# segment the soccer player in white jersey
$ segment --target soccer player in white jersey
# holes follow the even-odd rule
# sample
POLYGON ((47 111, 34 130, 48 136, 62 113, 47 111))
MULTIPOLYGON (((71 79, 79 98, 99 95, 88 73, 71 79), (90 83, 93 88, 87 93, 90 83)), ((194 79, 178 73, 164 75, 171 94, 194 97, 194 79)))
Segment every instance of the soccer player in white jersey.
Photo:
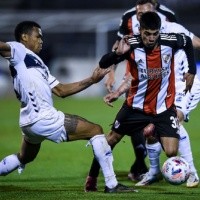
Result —
POLYGON ((107 142, 101 126, 88 121, 80 116, 64 113, 56 109, 53 105, 52 93, 63 98, 79 92, 100 81, 108 71, 107 70, 103 70, 98 67, 95 69, 91 76, 78 82, 62 84, 56 78, 51 75, 47 67, 37 54, 41 51, 43 42, 41 27, 36 22, 30 21, 23 21, 16 26, 15 33, 16 42, 0 42, 0 55, 6 58, 10 63, 10 69, 13 80, 14 89, 17 97, 21 103, 19 124, 23 134, 23 140, 20 152, 6 157, 0 162, 0 175, 3 176, 7 175, 21 166, 31 162, 35 159, 40 149, 41 144, 44 140, 48 140, 57 143, 79 140, 89 140, 89 142, 92 146, 95 157, 97 158, 102 169, 105 179, 105 193, 116 192, 127 192, 134 191, 133 188, 130 188, 118 183, 112 166, 113 158, 111 149, 107 142))
MULTIPOLYGON (((178 54, 177 52, 175 57, 176 81, 176 94, 175 103, 177 107, 178 114, 180 123, 180 134, 181 136, 179 144, 179 152, 181 156, 187 160, 190 165, 192 173, 187 181, 186 186, 189 187, 197 187, 199 183, 199 178, 195 167, 193 161, 192 151, 191 150, 189 137, 187 132, 183 126, 183 122, 188 120, 188 116, 191 110, 193 110, 197 105, 199 101, 200 97, 200 82, 197 76, 195 76, 193 87, 190 93, 185 95, 183 91, 184 89, 183 75, 187 70, 187 60, 185 56, 181 49, 178 54)), ((148 185, 154 182, 159 180, 160 176, 160 169, 159 156, 161 151, 161 147, 159 143, 154 144, 147 144, 146 147, 150 161, 150 168, 149 173, 142 177, 142 182, 139 182, 138 185, 148 185)), ((200 39, 192 33, 187 30, 182 26, 180 24, 167 22, 158 12, 162 22, 161 27, 161 32, 168 32, 166 33, 175 32, 182 32, 191 37, 193 43, 193 47, 200 49, 200 39)), ((138 17, 134 16, 132 18, 131 28, 129 27, 127 31, 131 30, 131 34, 138 34, 140 25, 138 20, 142 13, 149 11, 155 11, 155 5, 151 1, 145 0, 137 1, 143 3, 136 6, 136 12, 138 17)), ((92 190, 96 190, 96 177, 98 176, 98 172, 97 162, 93 161, 93 163, 89 172, 89 176, 87 177, 85 187, 92 190)), ((114 69, 110 75, 109 79, 111 79, 106 83, 109 92, 112 92, 112 88, 114 81, 114 69)), ((131 172, 129 174, 129 178, 135 178, 131 172)), ((142 141, 142 137, 137 137, 138 142, 142 141)), ((115 49, 118 45, 117 41, 113 49, 115 49)), ((118 32, 118 36, 124 36, 118 32)), ((142 164, 144 156, 141 156, 142 164)), ((135 138, 134 135, 132 140, 133 142, 135 138)), ((143 145, 136 144, 141 147, 143 145)), ((140 152, 144 152, 140 147, 141 150, 140 152)), ((129 32, 124 32, 127 34, 129 32)), ((130 168, 132 169, 134 165, 130 168)))

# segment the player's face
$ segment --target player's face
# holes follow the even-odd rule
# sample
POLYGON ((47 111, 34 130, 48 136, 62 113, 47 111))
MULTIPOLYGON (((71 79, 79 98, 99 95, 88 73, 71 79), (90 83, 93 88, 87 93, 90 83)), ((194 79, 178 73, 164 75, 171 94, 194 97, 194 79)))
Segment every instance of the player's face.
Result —
POLYGON ((25 46, 29 49, 35 53, 39 53, 42 49, 43 40, 42 39, 42 33, 41 29, 37 27, 33 27, 33 28, 30 34, 27 34, 26 40, 25 42, 25 46))
POLYGON ((159 29, 154 30, 146 29, 141 29, 140 32, 143 44, 144 44, 144 46, 150 49, 154 49, 157 45, 158 40, 160 33, 159 34, 159 29))
POLYGON ((147 3, 142 5, 138 5, 137 4, 136 9, 137 20, 140 21, 141 16, 143 13, 150 12, 155 12, 155 8, 153 4, 149 3, 147 3))

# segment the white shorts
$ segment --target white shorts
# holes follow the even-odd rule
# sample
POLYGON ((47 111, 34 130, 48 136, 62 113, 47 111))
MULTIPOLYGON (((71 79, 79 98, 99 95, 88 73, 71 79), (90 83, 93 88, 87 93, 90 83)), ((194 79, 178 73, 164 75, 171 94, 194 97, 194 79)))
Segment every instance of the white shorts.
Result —
POLYGON ((60 111, 58 111, 57 115, 52 115, 52 113, 46 116, 33 124, 22 127, 21 126, 22 132, 22 133, 24 136, 26 141, 27 141, 33 144, 37 144, 43 142, 41 141, 47 140, 54 141, 52 142, 58 143, 62 142, 67 141, 67 134, 64 125, 65 114, 60 111))
POLYGON ((194 81, 191 91, 192 92, 187 92, 186 95, 183 91, 185 88, 185 82, 183 82, 180 80, 176 82, 176 89, 175 104, 177 108, 177 109, 182 111, 184 115, 184 119, 187 123, 189 119, 189 114, 192 110, 196 108, 200 100, 200 81, 196 74, 194 81))

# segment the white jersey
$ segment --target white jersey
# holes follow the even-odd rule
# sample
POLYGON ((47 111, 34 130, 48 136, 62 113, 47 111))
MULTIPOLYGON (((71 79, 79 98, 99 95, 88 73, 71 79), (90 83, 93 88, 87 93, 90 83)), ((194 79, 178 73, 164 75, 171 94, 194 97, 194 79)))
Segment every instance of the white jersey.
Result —
MULTIPOLYGON (((179 50, 175 55, 175 78, 176 84, 175 82, 176 88, 175 104, 177 107, 177 109, 181 110, 184 115, 184 120, 187 122, 189 119, 189 113, 198 105, 200 98, 200 81, 197 75, 195 75, 195 77, 193 85, 192 90, 186 94, 183 90, 185 89, 185 83, 183 80, 183 76, 188 70, 188 64, 186 56, 184 51, 183 50, 179 50)), ((183 33, 193 39, 194 35, 194 34, 190 32, 182 26, 180 24, 167 22, 162 22, 161 32, 167 31, 165 32, 170 32, 183 33)))
POLYGON ((20 116, 20 120, 19 122, 21 127, 32 124, 43 118, 48 115, 54 115, 55 117, 59 115, 59 112, 53 107, 52 94, 51 89, 56 86, 59 82, 50 73, 48 68, 38 56, 34 53, 28 49, 22 44, 17 42, 8 42, 11 48, 11 57, 8 59, 10 63, 10 68, 13 79, 14 89, 18 99, 21 103, 20 116))

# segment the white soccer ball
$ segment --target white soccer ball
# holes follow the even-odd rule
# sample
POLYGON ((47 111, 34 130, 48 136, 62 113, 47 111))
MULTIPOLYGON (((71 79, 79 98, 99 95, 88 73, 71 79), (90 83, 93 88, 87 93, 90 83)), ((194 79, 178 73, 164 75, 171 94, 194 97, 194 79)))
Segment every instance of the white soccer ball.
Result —
POLYGON ((178 156, 174 157, 172 157, 167 159, 164 163, 161 170, 164 178, 165 178, 165 180, 171 184, 175 185, 179 185, 185 182, 186 182, 189 177, 190 173, 190 169, 189 165, 186 160, 178 156))

